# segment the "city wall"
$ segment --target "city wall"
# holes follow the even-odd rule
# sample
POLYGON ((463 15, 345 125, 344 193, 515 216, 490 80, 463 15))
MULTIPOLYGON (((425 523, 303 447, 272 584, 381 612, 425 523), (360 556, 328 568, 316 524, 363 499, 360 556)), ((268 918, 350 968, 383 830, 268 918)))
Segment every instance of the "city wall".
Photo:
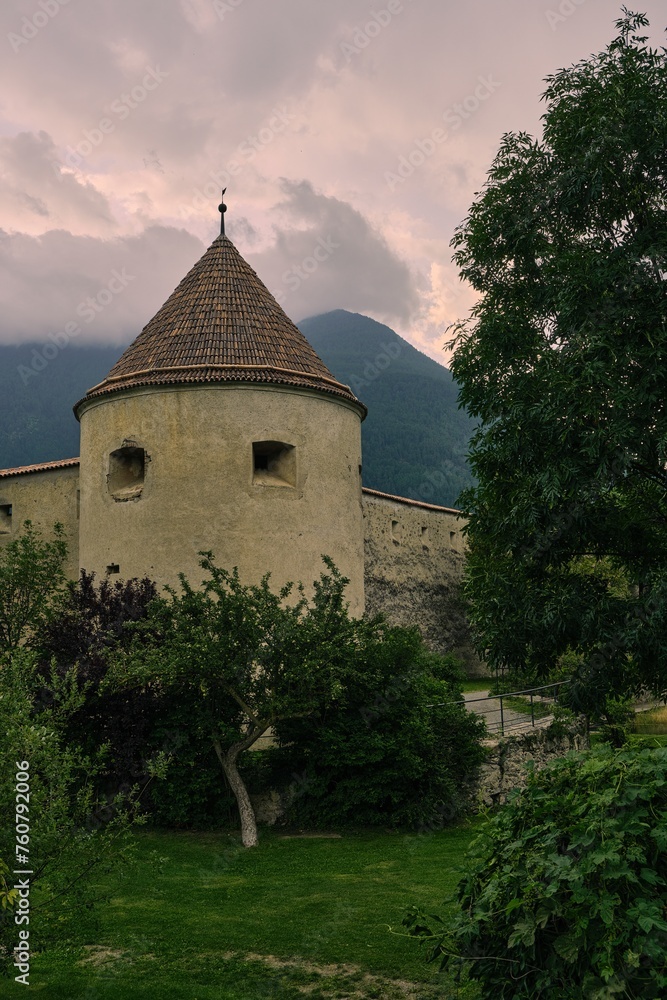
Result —
POLYGON ((465 560, 465 547, 462 529, 465 522, 456 510, 363 489, 365 561, 365 598, 367 614, 383 613, 392 623, 405 626, 417 625, 429 646, 439 653, 453 652, 462 659, 469 675, 485 675, 485 669, 473 651, 460 594, 465 560))
POLYGON ((52 537, 54 525, 59 522, 65 529, 68 548, 68 556, 65 568, 68 578, 77 579, 79 574, 79 475, 78 460, 69 460, 61 463, 50 463, 40 467, 25 467, 21 470, 0 470, 0 547, 17 537, 25 521, 29 519, 45 538, 52 537))
MULTIPOLYGON (((484 668, 472 650, 460 593, 464 564, 463 520, 455 510, 363 489, 364 575, 365 604, 368 614, 383 613, 391 623, 406 626, 417 625, 430 647, 439 653, 452 652, 462 659, 469 675, 484 675, 484 668)), ((47 536, 56 522, 62 523, 67 534, 69 553, 66 569, 70 579, 77 579, 79 570, 79 466, 75 460, 15 470, 0 470, 0 547, 16 536, 26 518, 47 536)))

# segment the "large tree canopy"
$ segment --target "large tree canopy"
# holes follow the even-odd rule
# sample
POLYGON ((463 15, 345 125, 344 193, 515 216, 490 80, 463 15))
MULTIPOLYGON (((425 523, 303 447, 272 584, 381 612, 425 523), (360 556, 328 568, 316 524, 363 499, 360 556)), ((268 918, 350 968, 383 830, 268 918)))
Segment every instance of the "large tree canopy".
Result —
POLYGON ((647 19, 624 9, 617 36, 603 52, 547 78, 543 138, 505 134, 485 186, 454 236, 455 260, 480 297, 469 320, 457 329, 452 370, 461 387, 461 401, 480 422, 470 453, 478 484, 461 497, 469 520, 470 559, 467 585, 477 643, 492 665, 544 676, 568 649, 579 655, 587 681, 580 690, 617 691, 646 683, 665 692, 667 684, 667 236, 667 49, 652 49, 640 33, 647 19))

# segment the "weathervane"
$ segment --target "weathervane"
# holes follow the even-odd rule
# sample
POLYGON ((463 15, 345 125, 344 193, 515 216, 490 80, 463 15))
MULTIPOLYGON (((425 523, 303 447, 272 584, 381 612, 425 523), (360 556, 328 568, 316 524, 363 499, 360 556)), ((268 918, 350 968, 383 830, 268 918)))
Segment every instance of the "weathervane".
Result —
POLYGON ((220 235, 225 235, 224 213, 227 211, 227 207, 224 203, 224 195, 226 191, 225 187, 222 191, 221 203, 218 207, 218 209, 221 214, 221 224, 220 235))

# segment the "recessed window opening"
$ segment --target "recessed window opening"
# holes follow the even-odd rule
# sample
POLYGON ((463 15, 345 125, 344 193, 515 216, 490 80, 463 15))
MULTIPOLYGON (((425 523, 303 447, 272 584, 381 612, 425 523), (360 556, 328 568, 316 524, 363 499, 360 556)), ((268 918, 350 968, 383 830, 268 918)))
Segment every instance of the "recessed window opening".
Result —
POLYGON ((107 478, 108 492, 118 501, 140 499, 145 479, 146 454, 144 449, 133 443, 125 442, 123 446, 110 454, 109 461, 109 472, 107 478))
POLYGON ((393 544, 397 546, 401 544, 402 530, 402 525, 396 520, 392 520, 391 525, 391 531, 393 544))
POLYGON ((12 504, 0 504, 0 533, 2 534, 11 533, 12 523, 12 504))
POLYGON ((423 549, 428 551, 429 547, 429 531, 428 526, 421 526, 421 537, 422 545, 423 549))
POLYGON ((253 442, 252 448, 253 454, 253 483, 261 485, 294 487, 296 483, 296 450, 294 446, 282 442, 272 441, 253 442))
POLYGON ((456 532, 454 531, 450 531, 450 546, 453 550, 457 548, 456 539, 456 532))
POLYGON ((119 574, 120 570, 119 564, 111 564, 106 567, 106 572, 107 576, 111 575, 115 575, 119 574))

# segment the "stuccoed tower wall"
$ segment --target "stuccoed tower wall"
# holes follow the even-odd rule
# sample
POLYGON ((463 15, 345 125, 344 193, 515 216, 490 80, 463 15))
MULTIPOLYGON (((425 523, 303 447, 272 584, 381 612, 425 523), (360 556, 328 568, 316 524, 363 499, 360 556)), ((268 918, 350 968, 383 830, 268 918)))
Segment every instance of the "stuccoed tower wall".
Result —
POLYGON ((360 476, 360 421, 356 411, 325 398, 273 388, 180 386, 160 389, 149 387, 89 403, 81 415, 81 566, 103 577, 111 565, 122 578, 149 576, 161 584, 176 583, 180 570, 194 583, 202 580, 198 551, 212 550, 220 567, 238 567, 244 582, 257 582, 269 571, 275 584, 301 580, 309 585, 324 567, 320 556, 327 553, 351 580, 349 596, 357 613, 363 608, 363 556, 360 476), (145 451, 143 489, 139 496, 116 494, 108 483, 110 455, 128 441, 145 451), (253 442, 275 441, 292 445, 294 466, 290 483, 255 470, 253 442))
POLYGON ((80 567, 111 579, 149 576, 161 584, 176 584, 181 571, 196 585, 202 580, 198 551, 213 551, 217 564, 231 570, 236 565, 244 582, 257 582, 269 571, 274 585, 301 580, 308 588, 324 568, 321 556, 326 553, 351 582, 347 594, 354 614, 364 612, 364 561, 361 492, 361 420, 366 411, 347 388, 336 381, 226 237, 219 237, 107 377, 75 407, 81 423, 80 489, 81 493, 80 567))

